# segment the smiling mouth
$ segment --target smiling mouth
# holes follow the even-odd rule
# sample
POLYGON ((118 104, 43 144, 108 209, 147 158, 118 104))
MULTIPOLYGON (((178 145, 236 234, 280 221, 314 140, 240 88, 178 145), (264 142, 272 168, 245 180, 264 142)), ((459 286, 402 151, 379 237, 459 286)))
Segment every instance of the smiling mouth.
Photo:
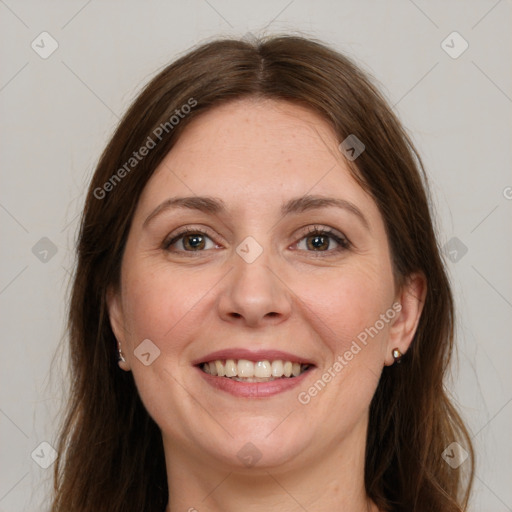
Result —
POLYGON ((282 379, 292 379, 299 376, 311 368, 313 365, 290 361, 278 360, 269 361, 269 360, 256 361, 256 362, 245 359, 228 359, 226 360, 216 360, 202 363, 197 366, 205 373, 217 377, 222 377, 241 382, 267 382, 282 379))

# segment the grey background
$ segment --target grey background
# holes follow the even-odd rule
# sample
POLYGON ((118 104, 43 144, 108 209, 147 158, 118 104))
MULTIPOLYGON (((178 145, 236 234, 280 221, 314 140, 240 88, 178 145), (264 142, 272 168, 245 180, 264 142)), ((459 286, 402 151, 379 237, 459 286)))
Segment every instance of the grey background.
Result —
MULTIPOLYGON (((452 1, 399 0, 387 1, 282 0, 237 2, 233 0, 155 1, 28 1, 0 0, 0 108, 2 125, 0 210, 1 246, 0 299, 1 312, 0 461, 0 512, 42 510, 47 500, 53 466, 39 467, 51 462, 51 447, 39 443, 55 444, 57 417, 65 389, 64 313, 78 217, 87 184, 99 155, 118 119, 139 90, 155 72, 195 44, 217 36, 293 32, 317 37, 358 60, 381 84, 381 88, 417 143, 430 176, 441 245, 449 244, 446 255, 458 308, 457 332, 458 360, 448 387, 467 420, 477 450, 478 462, 472 511, 512 511, 511 463, 512 399, 510 318, 512 311, 512 239, 509 232, 512 204, 511 147, 512 61, 511 0, 452 1), (60 46, 45 60, 30 45, 44 30, 50 33, 60 46), (470 44, 467 50, 454 60, 440 45, 455 30, 470 44)), ((463 47, 454 37, 446 42, 456 51, 463 47)))

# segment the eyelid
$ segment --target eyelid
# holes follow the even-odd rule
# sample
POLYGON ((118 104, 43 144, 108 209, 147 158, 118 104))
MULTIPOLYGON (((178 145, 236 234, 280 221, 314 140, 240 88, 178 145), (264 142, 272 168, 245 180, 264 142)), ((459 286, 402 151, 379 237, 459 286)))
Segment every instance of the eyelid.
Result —
MULTIPOLYGON (((165 237, 164 241, 162 243, 162 248, 166 250, 174 243, 176 242, 184 236, 188 234, 201 234, 207 236, 215 243, 216 243, 214 239, 218 235, 214 235, 209 229, 204 227, 186 226, 185 228, 179 229, 165 237)), ((180 252, 188 252, 190 253, 195 251, 177 251, 180 252)))
POLYGON ((345 234, 328 226, 323 226, 316 224, 307 226, 307 231, 301 234, 299 240, 293 244, 296 245, 304 239, 315 234, 319 234, 321 236, 326 236, 334 239, 339 246, 339 248, 327 251, 305 251, 311 253, 316 254, 321 256, 322 254, 329 255, 335 254, 341 251, 353 248, 353 244, 345 234))
POLYGON ((305 236, 309 234, 322 233, 333 234, 340 238, 346 239, 348 242, 348 238, 341 232, 331 227, 317 224, 315 224, 306 226, 307 231, 301 235, 305 236))

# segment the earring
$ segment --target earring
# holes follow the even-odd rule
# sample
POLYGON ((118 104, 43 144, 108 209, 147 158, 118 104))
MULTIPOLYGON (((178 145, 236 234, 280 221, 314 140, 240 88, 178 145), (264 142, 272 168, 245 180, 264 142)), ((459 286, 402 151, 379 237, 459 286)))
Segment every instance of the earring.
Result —
POLYGON ((401 352, 398 348, 394 348, 392 351, 392 355, 394 360, 394 363, 399 364, 400 364, 403 355, 401 352))
POLYGON ((125 362, 127 362, 126 361, 122 353, 121 349, 121 345, 119 343, 118 348, 118 352, 119 356, 118 361, 125 362))

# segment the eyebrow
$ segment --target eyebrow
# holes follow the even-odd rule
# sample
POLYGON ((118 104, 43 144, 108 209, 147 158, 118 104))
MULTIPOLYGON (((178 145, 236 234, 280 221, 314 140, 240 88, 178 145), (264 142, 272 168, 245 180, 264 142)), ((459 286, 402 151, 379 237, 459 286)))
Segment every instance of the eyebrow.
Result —
MULTIPOLYGON (((365 227, 369 230, 369 223, 359 208, 352 203, 343 199, 324 196, 312 195, 306 195, 299 197, 290 199, 281 206, 281 215, 284 216, 330 207, 334 207, 345 210, 358 218, 365 227)), ((188 196, 184 197, 179 197, 169 198, 155 208, 144 221, 143 228, 154 218, 164 211, 175 209, 185 209, 194 210, 216 215, 226 213, 227 209, 223 200, 219 198, 204 196, 188 196)))

